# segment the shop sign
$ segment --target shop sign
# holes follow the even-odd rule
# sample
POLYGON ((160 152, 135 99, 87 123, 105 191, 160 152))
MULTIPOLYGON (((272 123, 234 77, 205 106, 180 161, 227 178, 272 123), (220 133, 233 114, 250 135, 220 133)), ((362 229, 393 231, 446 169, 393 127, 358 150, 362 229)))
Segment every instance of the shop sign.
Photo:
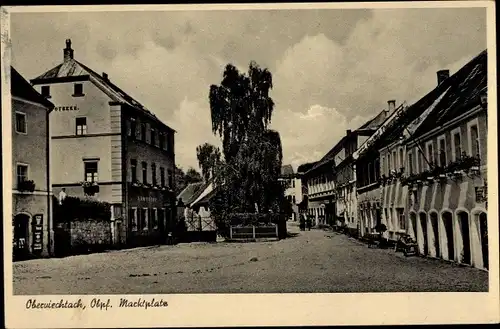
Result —
POLYGON ((156 197, 148 196, 139 196, 137 197, 138 201, 143 202, 147 202, 152 203, 157 202, 157 198, 156 197))
POLYGON ((39 251, 43 249, 43 214, 38 214, 33 216, 33 250, 39 251))

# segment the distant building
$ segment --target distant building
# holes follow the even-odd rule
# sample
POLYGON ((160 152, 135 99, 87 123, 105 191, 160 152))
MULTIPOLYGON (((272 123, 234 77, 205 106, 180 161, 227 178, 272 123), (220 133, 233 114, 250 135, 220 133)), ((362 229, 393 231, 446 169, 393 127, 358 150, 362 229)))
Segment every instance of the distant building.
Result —
POLYGON ((54 105, 38 93, 15 69, 11 67, 12 125, 12 179, 14 258, 18 258, 50 256, 53 251, 52 200, 49 155, 50 146, 49 129, 49 114, 54 105))
POLYGON ((100 200, 111 203, 113 207, 112 215, 115 243, 137 245, 157 243, 164 240, 175 219, 174 170, 175 166, 174 137, 175 131, 160 120, 150 111, 114 84, 106 73, 100 75, 75 59, 70 40, 66 40, 66 47, 63 51, 63 62, 31 81, 45 98, 50 98, 56 106, 50 116, 52 145, 51 160, 53 164, 51 172, 53 179, 52 184, 56 194, 64 187, 68 196, 92 196, 100 200))
POLYGON ((297 203, 298 207, 299 214, 307 214, 308 206, 308 190, 307 179, 305 175, 306 172, 313 167, 316 163, 317 162, 313 162, 309 163, 306 163, 299 166, 298 165, 297 172, 297 179, 300 180, 300 191, 301 197, 299 202, 297 203))
POLYGON ((385 119, 388 112, 384 110, 372 119, 367 122, 354 132, 348 131, 344 137, 321 159, 309 170, 304 175, 308 185, 308 214, 314 218, 316 225, 334 225, 336 221, 339 217, 346 217, 345 211, 347 208, 345 201, 349 204, 349 211, 351 211, 351 215, 347 214, 348 219, 353 221, 350 226, 356 225, 356 218, 353 204, 356 196, 356 190, 353 185, 356 180, 354 173, 355 168, 351 160, 351 156, 357 146, 365 141, 380 125, 385 119))
POLYGON ((281 169, 281 173, 279 179, 285 189, 285 196, 287 200, 290 204, 292 208, 292 220, 296 220, 298 215, 298 204, 302 201, 302 197, 301 182, 291 165, 284 165, 281 169))

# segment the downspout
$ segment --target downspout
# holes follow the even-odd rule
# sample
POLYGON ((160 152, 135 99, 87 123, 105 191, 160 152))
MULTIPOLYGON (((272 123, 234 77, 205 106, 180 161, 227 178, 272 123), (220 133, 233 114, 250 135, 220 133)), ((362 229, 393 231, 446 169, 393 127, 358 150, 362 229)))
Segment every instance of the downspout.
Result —
POLYGON ((51 171, 50 166, 50 144, 51 140, 50 131, 50 113, 53 109, 47 109, 46 114, 46 145, 47 143, 46 150, 46 174, 47 194, 48 216, 47 220, 48 240, 48 255, 52 257, 53 233, 53 229, 52 224, 53 220, 52 205, 52 201, 50 175, 51 171))

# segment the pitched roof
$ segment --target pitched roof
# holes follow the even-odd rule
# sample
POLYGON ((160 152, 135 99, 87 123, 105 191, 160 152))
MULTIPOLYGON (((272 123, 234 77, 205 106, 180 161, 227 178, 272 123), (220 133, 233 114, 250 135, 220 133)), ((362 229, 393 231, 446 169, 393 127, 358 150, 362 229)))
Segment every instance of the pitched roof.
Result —
POLYGON ((294 171, 292 166, 289 164, 287 165, 283 165, 281 168, 281 175, 282 177, 286 177, 293 176, 294 175, 294 171))
POLYGON ((85 65, 76 60, 71 58, 31 80, 31 83, 36 84, 42 84, 57 79, 65 79, 73 77, 81 77, 88 76, 90 81, 92 82, 112 99, 115 101, 126 104, 141 111, 151 117, 156 121, 172 131, 175 131, 156 117, 157 116, 135 99, 106 78, 97 73, 85 65))
POLYGON ((382 110, 381 112, 377 114, 374 118, 368 121, 359 128, 356 130, 375 130, 387 119, 388 111, 386 110, 382 110))
POLYGON ((190 204, 196 200, 206 188, 207 184, 203 182, 195 182, 197 183, 192 183, 187 185, 179 194, 176 199, 180 199, 184 205, 186 205, 190 204))
MULTIPOLYGON (((342 149, 344 143, 348 138, 348 136, 344 136, 338 143, 333 146, 331 150, 305 173, 309 173, 325 165, 329 164, 333 162, 337 153, 342 149)), ((386 120, 388 112, 385 110, 383 110, 373 118, 364 123, 361 127, 354 131, 356 132, 363 131, 374 131, 386 120)), ((334 166, 338 164, 333 163, 334 166)))
POLYGON ((49 101, 34 89, 32 85, 13 67, 11 65, 11 77, 10 75, 11 83, 11 95, 19 97, 29 101, 37 103, 42 105, 46 107, 51 110, 55 105, 49 101))
POLYGON ((306 172, 314 166, 317 162, 312 162, 310 163, 306 163, 299 166, 298 167, 297 172, 300 173, 304 173, 306 172))
POLYGON ((441 126, 457 117, 475 106, 480 104, 480 94, 487 91, 487 50, 484 50, 441 84, 444 86, 439 86, 428 94, 424 98, 429 96, 429 94, 438 94, 437 89, 441 90, 445 88, 449 89, 435 108, 420 124, 412 135, 412 140, 437 127, 441 126))

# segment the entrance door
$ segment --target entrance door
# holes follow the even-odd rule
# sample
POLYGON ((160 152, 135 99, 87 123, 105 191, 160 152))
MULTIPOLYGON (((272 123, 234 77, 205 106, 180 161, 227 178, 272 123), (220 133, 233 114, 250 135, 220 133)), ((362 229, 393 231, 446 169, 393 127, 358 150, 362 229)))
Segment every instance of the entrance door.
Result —
POLYGON ((419 244, 422 244, 423 248, 423 255, 428 255, 428 237, 427 222, 427 218, 426 214, 422 213, 420 213, 420 224, 422 232, 421 241, 419 244))
POLYGON ((28 256, 29 252, 28 238, 29 234, 29 221, 30 217, 25 214, 19 214, 14 217, 14 245, 13 251, 14 255, 13 256, 15 260, 25 259, 28 256))
POLYGON ((440 257, 441 255, 439 238, 438 221, 438 216, 436 212, 430 214, 430 218, 433 234, 434 245, 435 255, 436 257, 440 257))
POLYGON ((460 231, 462 240, 463 246, 462 252, 460 260, 461 263, 470 264, 471 264, 471 255, 470 242, 469 225, 469 221, 468 214, 464 212, 460 212, 458 216, 459 220, 460 231))
POLYGON ((488 243, 487 219, 487 217, 486 213, 481 213, 479 216, 480 231, 481 247, 482 252, 483 264, 484 268, 488 269, 489 267, 488 243))
POLYGON ((452 214, 449 212, 444 212, 442 215, 443 225, 445 229, 446 244, 448 251, 448 260, 454 260, 454 252, 453 231, 453 227, 452 214))
POLYGON ((418 241, 417 236, 418 238, 417 229, 417 220, 416 215, 415 213, 411 213, 410 216, 410 221, 412 232, 410 232, 412 236, 412 238, 416 241, 418 241))

